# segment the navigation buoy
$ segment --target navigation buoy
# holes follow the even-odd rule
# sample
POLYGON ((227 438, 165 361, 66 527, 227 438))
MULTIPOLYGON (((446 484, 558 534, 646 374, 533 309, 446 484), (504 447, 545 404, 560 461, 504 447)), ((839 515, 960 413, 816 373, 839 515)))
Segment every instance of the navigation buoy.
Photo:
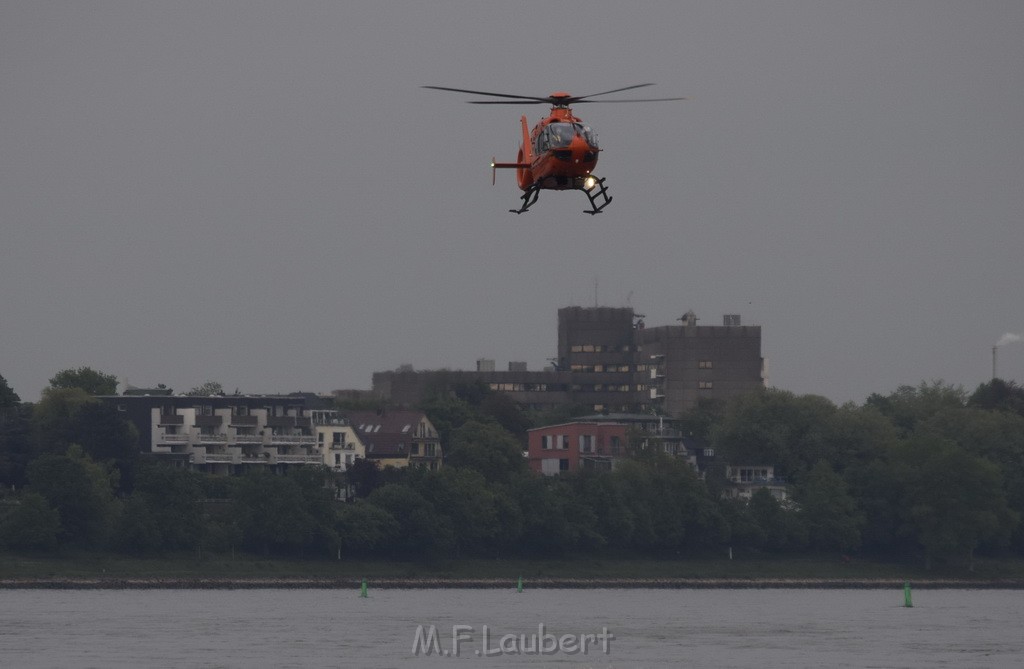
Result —
POLYGON ((517 590, 518 594, 523 592, 523 581, 521 576, 519 576, 517 586, 517 590))
POLYGON ((907 608, 913 607, 911 593, 911 587, 909 581, 906 581, 904 585, 904 594, 905 602, 904 606, 907 608))
POLYGON ((368 591, 367 580, 364 578, 361 583, 360 597, 364 598, 368 597, 368 591))

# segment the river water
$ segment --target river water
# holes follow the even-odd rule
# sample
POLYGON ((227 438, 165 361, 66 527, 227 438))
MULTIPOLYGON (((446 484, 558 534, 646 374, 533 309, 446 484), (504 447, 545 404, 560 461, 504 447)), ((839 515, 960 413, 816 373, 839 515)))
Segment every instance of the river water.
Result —
POLYGON ((371 585, 368 598, 347 590, 0 590, 0 667, 25 668, 48 667, 359 667, 368 669, 458 667, 869 667, 1024 667, 1024 590, 914 590, 912 608, 905 608, 903 590, 686 590, 545 589, 467 590, 374 590, 371 585))

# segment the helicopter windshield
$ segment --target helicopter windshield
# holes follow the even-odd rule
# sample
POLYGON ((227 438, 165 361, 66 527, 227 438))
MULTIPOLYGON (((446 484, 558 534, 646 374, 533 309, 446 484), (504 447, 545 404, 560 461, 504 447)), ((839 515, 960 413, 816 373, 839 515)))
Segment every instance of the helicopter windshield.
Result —
POLYGON ((573 124, 569 123, 551 123, 545 129, 548 148, 560 148, 568 146, 575 135, 573 124))
POLYGON ((587 125, 576 123, 574 125, 578 134, 582 136, 589 146, 596 149, 598 145, 596 133, 587 125))
POLYGON ((589 126, 580 123, 554 122, 545 127, 539 139, 538 148, 542 151, 567 147, 578 133, 591 148, 598 148, 596 135, 589 126))

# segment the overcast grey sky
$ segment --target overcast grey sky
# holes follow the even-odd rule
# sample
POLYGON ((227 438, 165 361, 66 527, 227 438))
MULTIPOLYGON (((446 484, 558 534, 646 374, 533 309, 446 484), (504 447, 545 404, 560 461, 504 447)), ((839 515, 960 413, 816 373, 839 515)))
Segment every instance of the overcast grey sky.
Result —
MULTIPOLYGON (((25 400, 35 400, 55 371, 88 364, 139 387, 164 383, 182 392, 209 379, 249 394, 370 387, 372 372, 398 367, 472 369, 478 357, 522 361, 539 370, 556 351, 557 308, 573 305, 633 306, 652 325, 666 325, 691 308, 708 325, 730 312, 761 326, 770 385, 843 402, 937 378, 972 389, 991 378, 992 347, 1005 333, 1024 333, 1024 2, 726 2, 252 2, 38 2, 1 0, 0 10, 0 373, 25 400), (582 95, 645 82, 644 97, 689 96, 688 102, 580 106, 575 111, 597 130, 604 150, 596 173, 605 177, 614 201, 601 216, 587 216, 580 192, 544 192, 530 214, 510 214, 520 194, 509 171, 492 187, 489 160, 515 160, 521 113, 535 123, 547 108, 466 105, 472 97, 419 88, 434 85, 543 96, 559 89, 582 95)), ((999 376, 1024 383, 1024 342, 1000 347, 999 376)))

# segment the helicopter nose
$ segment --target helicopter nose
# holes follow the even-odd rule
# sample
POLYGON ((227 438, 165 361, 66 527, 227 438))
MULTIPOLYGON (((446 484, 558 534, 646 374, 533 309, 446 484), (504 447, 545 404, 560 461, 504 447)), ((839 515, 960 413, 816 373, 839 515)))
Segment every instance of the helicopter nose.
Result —
POLYGON ((592 156, 593 153, 590 147, 584 139, 577 135, 572 141, 569 146, 571 153, 571 160, 574 164, 578 164, 582 162, 587 162, 593 159, 592 156))

